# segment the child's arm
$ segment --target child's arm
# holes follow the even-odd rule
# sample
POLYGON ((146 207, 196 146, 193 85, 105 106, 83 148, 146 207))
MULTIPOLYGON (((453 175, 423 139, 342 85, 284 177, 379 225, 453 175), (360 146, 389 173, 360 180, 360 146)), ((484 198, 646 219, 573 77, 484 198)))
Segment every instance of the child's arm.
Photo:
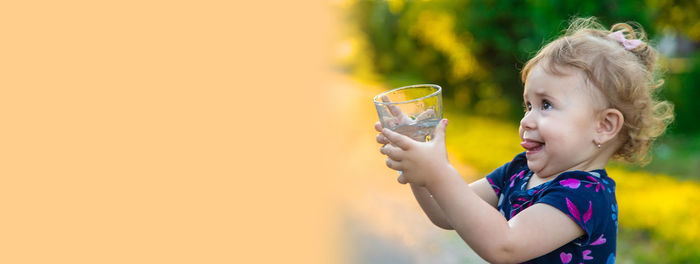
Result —
MULTIPOLYGON (((411 184, 410 183, 413 194, 420 206, 432 223, 441 228, 449 230, 453 230, 452 226, 450 225, 441 209, 437 203, 431 196, 430 192, 424 187, 411 184)), ((497 198, 493 190, 488 182, 485 178, 476 181, 470 185, 482 199, 486 201, 495 208, 497 202, 497 198)), ((381 133, 377 135, 377 142, 381 144, 387 144, 390 142, 381 133)), ((380 122, 376 122, 374 127, 379 133, 383 130, 380 122)))
MULTIPOLYGON (((432 223, 441 228, 448 230, 452 230, 454 229, 447 219, 442 209, 431 195, 427 188, 414 184, 410 184, 413 193, 420 206, 432 223)), ((488 182, 485 177, 470 184, 470 188, 475 191, 480 198, 488 203, 495 208, 497 201, 497 196, 488 182)))
MULTIPOLYGON (((442 210, 425 187, 410 184, 413 193, 419 205, 424 212, 433 224, 441 228, 449 230, 454 230, 451 226, 447 221, 442 210)), ((388 139, 379 133, 376 138, 377 143, 385 145, 389 143, 388 139)), ((380 122, 376 122, 374 127, 377 132, 381 132, 383 128, 380 122)))
POLYGON ((416 184, 410 184, 413 193, 417 201, 421 208, 425 213, 431 221, 432 223, 441 228, 448 230, 453 230, 452 226, 448 222, 442 210, 437 203, 431 196, 430 192, 424 187, 415 185, 416 184))
POLYGON ((540 203, 530 206, 508 221, 490 205, 482 200, 461 178, 456 170, 448 166, 434 181, 430 181, 426 188, 433 194, 436 201, 443 210, 445 216, 465 242, 476 252, 487 261, 494 263, 508 263, 523 262, 550 252, 583 235, 584 231, 564 213, 549 205, 540 203))
POLYGON ((497 208, 498 198, 494 190, 486 178, 482 178, 468 185, 479 197, 490 205, 494 208, 497 208))
POLYGON ((495 193, 489 199, 482 199, 479 195, 485 192, 487 183, 482 182, 471 188, 451 165, 447 159, 444 137, 446 122, 441 122, 436 129, 434 139, 430 142, 417 142, 395 132, 385 129, 382 133, 394 144, 385 146, 381 151, 390 158, 386 165, 392 169, 405 171, 406 181, 419 186, 425 186, 441 209, 447 221, 472 248, 478 254, 489 262, 500 263, 522 262, 546 254, 583 235, 584 231, 564 213, 549 205, 543 204, 535 204, 524 210, 508 221, 493 206, 496 200, 495 193))

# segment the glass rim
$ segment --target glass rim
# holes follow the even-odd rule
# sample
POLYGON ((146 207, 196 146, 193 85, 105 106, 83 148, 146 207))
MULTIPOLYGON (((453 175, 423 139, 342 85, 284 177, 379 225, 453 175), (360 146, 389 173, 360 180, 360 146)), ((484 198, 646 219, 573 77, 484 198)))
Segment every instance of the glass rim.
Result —
POLYGON ((425 99, 430 97, 435 96, 440 93, 442 88, 438 85, 434 84, 415 84, 417 85, 412 85, 395 88, 384 92, 377 95, 373 98, 374 104, 389 105, 409 103, 425 99), (418 87, 430 87, 438 89, 430 94, 422 97, 410 100, 398 102, 383 102, 378 100, 384 95, 400 90, 414 88, 418 87))

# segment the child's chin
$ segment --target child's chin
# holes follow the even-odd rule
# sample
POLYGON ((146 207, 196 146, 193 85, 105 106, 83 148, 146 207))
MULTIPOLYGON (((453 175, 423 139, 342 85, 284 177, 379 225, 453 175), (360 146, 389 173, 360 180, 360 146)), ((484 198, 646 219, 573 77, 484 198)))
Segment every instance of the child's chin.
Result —
POLYGON ((537 173, 541 171, 542 169, 541 165, 534 161, 532 161, 528 159, 527 163, 528 167, 532 172, 537 173))

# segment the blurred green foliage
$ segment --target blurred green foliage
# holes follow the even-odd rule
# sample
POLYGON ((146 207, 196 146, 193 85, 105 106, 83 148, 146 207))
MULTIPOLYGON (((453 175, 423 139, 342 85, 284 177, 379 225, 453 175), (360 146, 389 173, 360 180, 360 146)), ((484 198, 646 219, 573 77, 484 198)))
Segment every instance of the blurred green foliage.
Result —
POLYGON ((646 0, 645 2, 647 10, 652 10, 652 19, 656 28, 665 29, 673 29, 682 33, 691 39, 696 41, 700 40, 700 3, 696 0, 675 0, 671 1, 667 0, 646 0))
POLYGON ((522 85, 519 73, 520 68, 543 44, 559 35, 572 16, 596 16, 605 24, 622 21, 633 20, 650 29, 649 11, 637 1, 602 1, 598 2, 560 1, 459 1, 437 0, 433 1, 355 1, 349 9, 350 19, 367 43, 366 48, 357 55, 370 57, 368 67, 386 78, 402 79, 406 76, 415 76, 407 80, 418 79, 443 85, 445 97, 454 99, 460 109, 484 115, 493 115, 501 117, 519 118, 521 114, 522 85))
MULTIPOLYGON (((444 97, 454 101, 458 110, 481 115, 494 116, 517 120, 522 115, 522 84, 519 73, 524 63, 536 53, 541 46, 561 34, 572 17, 596 16, 606 27, 618 22, 635 21, 641 25, 653 41, 659 32, 671 29, 695 41, 700 40, 699 3, 695 1, 670 1, 648 0, 644 2, 631 0, 611 1, 500 0, 454 1, 359 0, 347 2, 346 12, 358 41, 351 70, 375 72, 393 87, 421 82, 436 83, 444 86, 444 97)), ((700 66, 697 54, 693 60, 685 58, 663 61, 672 64, 684 64, 684 68, 669 64, 665 83, 672 89, 661 93, 676 104, 678 123, 673 130, 683 133, 696 133, 700 131, 700 123, 692 122, 700 113, 700 107, 695 106, 693 100, 699 92, 697 88, 700 74, 700 66)))
POLYGON ((696 52, 693 57, 681 60, 676 60, 676 64, 678 64, 681 69, 672 74, 668 74, 665 79, 665 85, 662 94, 666 98, 674 103, 676 114, 676 121, 671 128, 678 133, 691 133, 700 131, 700 122, 696 122, 700 116, 700 105, 698 105, 698 98, 700 98, 700 52, 696 52))

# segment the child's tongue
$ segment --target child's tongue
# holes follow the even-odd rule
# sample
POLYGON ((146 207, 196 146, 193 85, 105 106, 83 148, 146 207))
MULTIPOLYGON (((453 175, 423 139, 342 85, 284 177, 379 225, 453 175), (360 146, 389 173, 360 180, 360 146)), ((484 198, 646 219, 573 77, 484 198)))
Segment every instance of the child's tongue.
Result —
POLYGON ((520 145, 528 151, 531 151, 540 149, 544 144, 540 142, 533 141, 529 141, 523 141, 520 145))

